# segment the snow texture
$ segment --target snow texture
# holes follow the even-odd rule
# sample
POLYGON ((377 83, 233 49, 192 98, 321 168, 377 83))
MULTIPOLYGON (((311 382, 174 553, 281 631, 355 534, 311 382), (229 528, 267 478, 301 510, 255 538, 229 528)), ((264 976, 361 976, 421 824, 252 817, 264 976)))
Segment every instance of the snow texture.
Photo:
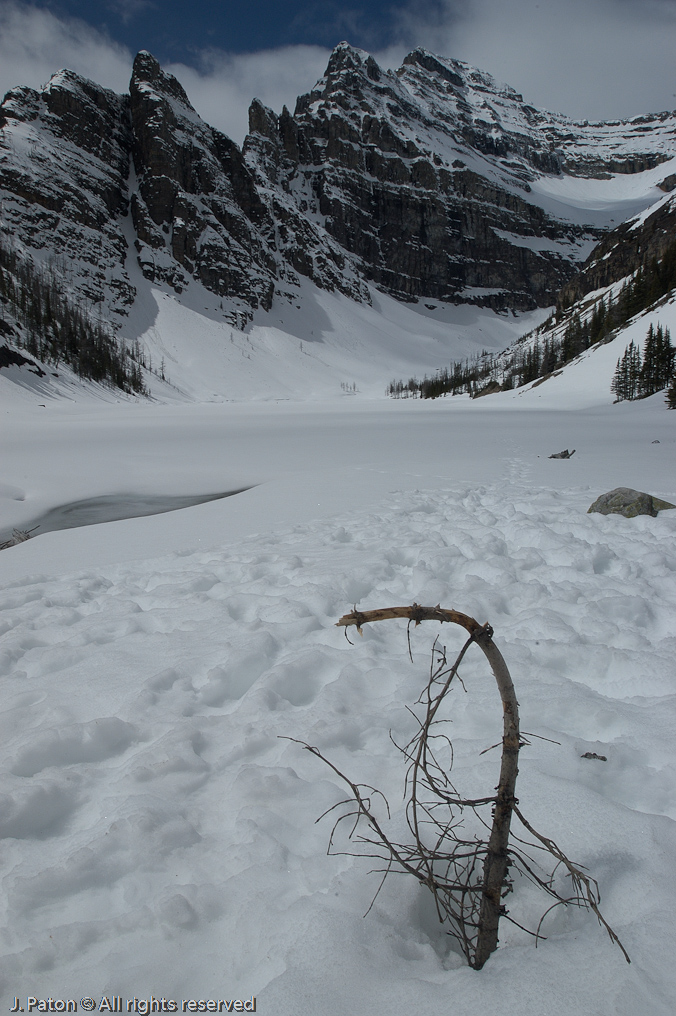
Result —
MULTIPOLYGON (((243 330, 226 325, 220 300, 192 281, 180 296, 147 282, 130 252, 124 274, 95 258, 100 287, 128 281, 137 294, 120 334, 140 341, 167 382, 148 374, 153 400, 134 400, 77 379, 63 366, 42 378, 16 367, 0 370, 0 534, 41 525, 32 539, 0 553, 1 898, 0 991, 9 1008, 14 998, 257 998, 257 1012, 299 1016, 391 1013, 527 1016, 672 1016, 675 993, 676 797, 675 787, 676 511, 634 519, 586 513, 599 493, 624 485, 676 502, 676 414, 664 411, 663 396, 613 406, 609 387, 617 359, 631 339, 641 342, 651 320, 676 330, 674 302, 640 317, 609 344, 588 351, 546 382, 472 401, 465 396, 428 403, 384 399, 389 380, 433 371, 454 359, 503 348, 546 319, 547 310, 520 317, 434 301, 404 306, 378 292, 362 305, 302 282, 243 330), (345 794, 333 773, 285 737, 313 742, 354 779, 380 787, 401 823, 403 769, 390 735, 404 742, 415 728, 409 711, 426 679, 435 625, 413 631, 414 662, 409 661, 403 625, 376 625, 350 646, 334 622, 348 611, 413 603, 455 607, 490 624, 515 680, 525 730, 535 735, 523 750, 517 791, 523 811, 600 882, 603 912, 633 959, 629 967, 590 914, 559 909, 547 916, 539 948, 515 926, 502 922, 499 948, 480 973, 468 969, 436 921, 429 894, 405 878, 390 879, 364 919, 379 882, 365 859, 325 856, 330 825, 314 821, 345 794), (89 511, 122 511, 129 517, 101 523, 89 511), (571 460, 548 459, 564 446, 577 449, 571 460), (134 518, 150 506, 177 509, 134 518)), ((443 122, 443 108, 463 111, 487 135, 551 140, 564 163, 630 161, 636 150, 674 151, 671 117, 579 126, 531 109, 514 93, 464 64, 447 61, 456 91, 410 65, 387 80, 398 98, 414 97, 421 115, 399 124, 401 136, 481 173, 573 224, 604 228, 666 200, 658 186, 673 165, 591 179, 525 170, 526 161, 473 154, 443 122)), ((480 753, 500 738, 501 710, 496 690, 478 655, 469 657, 448 704, 458 786, 485 794, 496 785, 497 752, 480 753)), ((30 122, 16 122, 11 132, 21 172, 45 173, 30 122)), ((509 910, 521 923, 536 924, 546 904, 527 883, 517 881, 509 910)), ((508 239, 536 251, 557 250, 556 242, 511 234, 508 239)), ((125 250, 131 221, 122 219, 105 242, 125 250)), ((90 278, 73 247, 72 277, 90 278)), ((460 644, 457 632, 442 630, 448 647, 460 644)), ((77 175, 66 149, 66 173, 77 175)))
MULTIPOLYGON (((460 397, 430 404, 355 397, 314 402, 145 405, 5 402, 0 524, 21 525, 60 504, 117 494, 177 496, 250 487, 239 495, 164 514, 47 533, 2 553, 0 671, 3 681, 1 802, 3 932, 0 965, 3 999, 101 997, 256 998, 257 1012, 308 1016, 408 1010, 431 1016, 449 1008, 466 1016, 564 1013, 568 1016, 668 1016, 674 998, 675 821, 676 512, 635 519, 585 514, 597 494, 624 483, 676 501, 674 421, 659 397, 611 406, 604 369, 593 371, 593 354, 577 368, 597 377, 577 394, 574 374, 557 408, 544 408, 541 388, 473 401, 460 397), (425 679, 436 625, 413 632, 414 663, 407 658, 405 627, 393 621, 371 627, 350 646, 334 623, 345 611, 415 602, 455 607, 491 624, 516 682, 524 729, 545 738, 523 749, 518 792, 523 811, 600 881, 603 911, 633 959, 629 967, 590 914, 557 910, 545 920, 541 945, 503 921, 499 948, 480 974, 467 968, 438 924, 426 891, 403 877, 392 877, 364 919, 378 882, 367 859, 325 856, 329 825, 314 820, 344 794, 334 774, 283 736, 315 743, 353 778, 382 788, 400 822, 403 767, 389 736, 405 741, 414 728, 409 711, 425 679), (569 462, 546 457, 565 445, 578 449, 569 462)), ((501 713, 497 691, 477 652, 449 703, 457 784, 490 793, 497 776, 497 753, 479 753, 500 739, 501 713)), ((528 883, 518 882, 509 907, 518 921, 535 924, 546 904, 528 883)), ((459 633, 443 629, 445 644, 460 645, 459 633)))

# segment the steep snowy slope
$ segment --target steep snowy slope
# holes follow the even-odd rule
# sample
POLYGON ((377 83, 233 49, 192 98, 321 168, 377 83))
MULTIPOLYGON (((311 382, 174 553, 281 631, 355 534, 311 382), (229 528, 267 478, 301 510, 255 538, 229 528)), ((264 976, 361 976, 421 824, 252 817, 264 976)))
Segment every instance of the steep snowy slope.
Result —
MULTIPOLYGON (((526 334, 494 361, 492 376, 494 380, 509 378, 508 387, 532 385, 532 389, 548 386, 538 391, 537 399, 549 400, 556 393, 568 393, 572 383, 582 400, 605 384, 614 397, 629 398, 642 397, 668 387, 674 376, 667 359, 661 366, 655 365, 656 375, 641 391, 638 377, 633 395, 615 391, 615 366, 631 343, 638 352, 644 348, 648 331, 662 329, 668 335, 676 334, 676 203, 670 191, 672 181, 666 180, 666 193, 639 215, 631 217, 611 232, 594 249, 578 274, 558 293, 556 312, 531 333, 526 334)), ((518 393, 519 399, 525 394, 522 388, 518 393)))
POLYGON ((606 236, 594 249, 578 274, 560 292, 557 299, 558 306, 565 307, 589 293, 626 279, 641 267, 663 259, 669 247, 676 243, 676 195, 670 193, 676 182, 668 179, 662 188, 668 191, 636 217, 632 216, 606 236))
POLYGON ((80 304, 101 310, 116 323, 120 321, 136 296, 124 269, 128 246, 121 222, 128 209, 129 152, 131 141, 128 98, 113 93, 66 70, 55 75, 40 92, 24 87, 8 92, 0 109, 0 199, 2 239, 58 279, 61 289, 75 294, 80 304))

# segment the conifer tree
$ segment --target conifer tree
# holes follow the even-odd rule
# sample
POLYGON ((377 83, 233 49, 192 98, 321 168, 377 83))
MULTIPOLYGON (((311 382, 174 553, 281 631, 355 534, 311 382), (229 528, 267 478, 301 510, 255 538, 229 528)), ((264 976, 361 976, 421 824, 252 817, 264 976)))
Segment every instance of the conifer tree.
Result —
POLYGON ((665 388, 669 383, 673 370, 675 352, 671 344, 669 331, 658 324, 656 329, 651 322, 645 341, 639 383, 639 397, 646 397, 652 395, 665 388))
POLYGON ((670 386, 667 388, 665 401, 668 409, 676 409, 676 373, 672 379, 670 386))
POLYGON ((616 401, 631 400, 638 397, 640 389, 639 385, 642 367, 640 350, 632 340, 622 356, 618 360, 611 387, 611 391, 616 397, 616 401))

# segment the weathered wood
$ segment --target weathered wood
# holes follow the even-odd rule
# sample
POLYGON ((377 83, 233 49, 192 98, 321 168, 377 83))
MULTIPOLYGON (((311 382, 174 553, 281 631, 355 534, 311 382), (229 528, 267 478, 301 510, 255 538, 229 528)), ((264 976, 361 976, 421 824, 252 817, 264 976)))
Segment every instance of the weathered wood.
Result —
POLYGON ((481 969, 492 952, 497 948, 499 919, 504 910, 501 900, 506 883, 509 860, 508 846, 512 813, 515 803, 515 785, 518 772, 518 756, 520 745, 518 704, 513 683, 504 659, 492 640, 493 630, 488 624, 482 626, 475 619, 457 611, 437 607, 425 607, 415 604, 407 607, 393 607, 362 612, 355 610, 339 619, 336 626, 355 626, 360 633, 364 624, 394 618, 408 619, 418 624, 425 620, 454 623, 464 628, 484 653, 494 674, 503 705, 503 720, 502 757, 491 831, 484 863, 482 892, 476 948, 470 962, 475 969, 481 969))
POLYGON ((359 633, 363 624, 387 619, 400 618, 411 620, 418 624, 424 620, 436 620, 440 622, 455 623, 463 627, 472 635, 481 630, 483 626, 469 616, 454 610, 438 607, 423 607, 415 603, 411 606, 384 608, 361 612, 356 610, 340 618, 335 626, 356 626, 359 633))

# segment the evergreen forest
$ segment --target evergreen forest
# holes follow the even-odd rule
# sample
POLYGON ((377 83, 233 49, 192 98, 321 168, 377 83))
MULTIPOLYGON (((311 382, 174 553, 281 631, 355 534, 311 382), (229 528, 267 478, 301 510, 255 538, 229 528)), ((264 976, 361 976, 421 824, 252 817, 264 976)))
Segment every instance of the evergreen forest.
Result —
MULTIPOLYGON (((128 347, 118 340, 110 328, 103 322, 93 322, 88 315, 64 296, 56 276, 19 258, 16 251, 0 241, 0 337, 43 363, 57 367, 61 363, 66 364, 81 378, 114 386, 128 393, 147 394, 143 379, 143 357, 138 343, 128 347)), ((4 345, 6 361, 16 363, 27 361, 4 345)))
MULTIPOLYGON (((546 377, 594 345, 612 340, 620 329, 636 315, 652 307, 676 288, 676 240, 667 248, 661 260, 653 259, 639 269, 621 288, 614 300, 611 292, 594 303, 585 313, 559 307, 555 315, 537 329, 534 341, 527 335, 507 352, 494 356, 484 350, 479 356, 454 363, 422 379, 392 380, 386 392, 393 398, 411 397, 430 398, 467 393, 474 397, 492 391, 513 389, 546 377), (560 329, 567 316, 567 325, 560 329)), ((636 380, 635 395, 620 395, 612 388, 618 398, 639 398, 670 385, 671 372, 658 388, 648 391, 654 385, 652 348, 658 337, 654 335, 648 353, 649 367, 641 366, 643 381, 636 380)), ((654 368, 661 378, 666 368, 662 365, 654 368)), ((635 364, 626 371, 637 377, 635 364)))

